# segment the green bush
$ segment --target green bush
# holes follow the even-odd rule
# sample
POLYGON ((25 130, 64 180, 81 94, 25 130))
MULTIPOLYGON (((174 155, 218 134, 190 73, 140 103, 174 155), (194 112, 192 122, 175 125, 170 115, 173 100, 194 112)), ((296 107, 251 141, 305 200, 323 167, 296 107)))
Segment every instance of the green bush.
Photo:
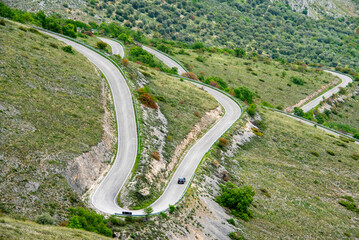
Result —
POLYGON ((236 89, 234 89, 235 98, 236 97, 241 100, 247 102, 249 104, 253 103, 253 101, 255 94, 248 89, 249 88, 244 87, 240 87, 236 89))
POLYGON ((71 46, 65 46, 61 48, 63 49, 62 50, 68 53, 74 54, 74 52, 71 46))
POLYGON ((96 44, 96 46, 98 49, 105 50, 108 45, 107 43, 102 41, 98 41, 96 44))
POLYGON ((234 220, 232 217, 231 219, 227 219, 227 222, 233 225, 234 227, 236 225, 234 220))
POLYGON ((171 213, 172 214, 175 210, 175 206, 173 205, 169 205, 169 213, 171 213))
POLYGON ((248 114, 252 117, 255 115, 256 111, 256 105, 255 104, 251 104, 246 110, 248 114))
POLYGON ((354 202, 350 201, 343 200, 339 200, 338 203, 343 206, 348 210, 355 212, 359 212, 359 209, 358 209, 356 204, 354 202))
POLYGON ((237 187, 232 183, 228 182, 224 185, 220 185, 221 190, 219 195, 216 197, 216 201, 222 206, 229 208, 234 216, 236 216, 246 221, 248 221, 252 216, 251 212, 250 212, 249 208, 253 201, 253 197, 255 193, 250 186, 237 187))
POLYGON ((305 83, 306 82, 302 79, 298 77, 293 76, 290 78, 291 82, 292 82, 297 85, 304 85, 305 83))
POLYGON ((47 213, 45 213, 36 217, 36 222, 39 224, 48 225, 52 225, 54 224, 54 220, 53 217, 52 217, 47 213))
POLYGON ((245 238, 238 232, 232 232, 228 234, 229 238, 233 240, 245 240, 245 238))
POLYGON ((335 153, 334 152, 330 150, 326 150, 327 153, 332 156, 335 156, 335 153))
POLYGON ((69 213, 70 219, 67 225, 67 227, 71 228, 82 229, 92 232, 94 232, 107 236, 111 237, 113 234, 111 229, 107 227, 108 222, 109 221, 104 218, 104 216, 93 211, 91 211, 80 207, 78 208, 69 208, 70 214, 69 213))

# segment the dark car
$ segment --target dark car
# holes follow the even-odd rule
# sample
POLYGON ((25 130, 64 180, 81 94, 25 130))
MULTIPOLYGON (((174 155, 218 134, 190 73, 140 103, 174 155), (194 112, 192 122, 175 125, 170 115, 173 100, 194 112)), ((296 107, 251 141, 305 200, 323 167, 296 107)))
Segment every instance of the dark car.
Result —
POLYGON ((178 184, 184 184, 186 180, 185 178, 179 178, 178 180, 178 184))

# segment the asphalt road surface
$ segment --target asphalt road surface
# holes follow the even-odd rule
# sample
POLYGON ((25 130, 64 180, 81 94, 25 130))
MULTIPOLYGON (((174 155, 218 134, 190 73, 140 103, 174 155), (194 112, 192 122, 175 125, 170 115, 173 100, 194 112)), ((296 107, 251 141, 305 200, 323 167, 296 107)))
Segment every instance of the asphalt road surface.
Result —
POLYGON ((117 122, 118 136, 118 141, 117 154, 112 167, 95 192, 91 197, 91 201, 94 207, 102 212, 112 214, 123 210, 117 206, 116 199, 119 191, 130 174, 136 159, 137 149, 137 133, 135 116, 131 94, 124 78, 119 70, 108 60, 97 53, 81 45, 74 42, 50 33, 43 32, 71 46, 80 53, 90 60, 104 74, 110 86, 113 98, 117 122))
POLYGON ((119 44, 116 42, 112 40, 105 38, 98 37, 101 41, 105 42, 111 46, 112 50, 112 54, 116 55, 120 55, 121 57, 122 58, 123 58, 125 54, 124 49, 121 44, 119 44))
POLYGON ((323 99, 327 99, 333 95, 334 94, 340 91, 340 88, 344 88, 345 87, 350 83, 352 82, 352 79, 349 77, 345 75, 338 73, 330 71, 325 70, 325 71, 334 75, 335 76, 339 77, 342 81, 340 84, 329 90, 323 94, 313 100, 309 102, 300 108, 305 112, 307 112, 309 111, 318 105, 323 99))

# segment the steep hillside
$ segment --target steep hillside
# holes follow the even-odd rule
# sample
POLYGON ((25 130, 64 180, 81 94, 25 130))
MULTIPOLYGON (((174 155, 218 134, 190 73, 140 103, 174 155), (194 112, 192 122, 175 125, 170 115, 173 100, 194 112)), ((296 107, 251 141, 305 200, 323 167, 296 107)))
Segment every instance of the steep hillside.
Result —
POLYGON ((81 55, 63 44, 27 26, 2 20, 0 26, 0 58, 1 62, 0 75, 1 98, 0 103, 0 160, 1 166, 0 177, 1 205, 10 213, 26 216, 30 218, 42 212, 47 212, 59 219, 63 218, 69 206, 82 205, 77 193, 82 193, 96 178, 103 168, 107 166, 112 156, 111 118, 109 112, 112 108, 107 98, 104 81, 90 62, 81 55), (89 152, 97 150, 96 158, 86 157, 82 160, 88 162, 91 166, 90 170, 84 164, 82 169, 75 168, 76 162, 75 158, 85 152, 89 152), (104 134, 103 127, 107 118, 108 134, 104 134), (81 182, 81 177, 89 185, 78 185, 76 181, 81 182), (78 175, 80 170, 85 174, 78 175))
MULTIPOLYGON (((319 10, 325 5, 323 1, 295 1, 297 7, 293 7, 300 12, 296 12, 284 1, 272 1, 268 0, 260 1, 253 0, 243 1, 222 1, 218 0, 196 1, 181 0, 177 1, 164 1, 150 0, 146 1, 130 0, 106 1, 101 0, 97 1, 90 1, 82 14, 70 13, 65 17, 95 21, 97 17, 107 21, 119 22, 129 28, 142 30, 147 36, 191 43, 199 41, 209 45, 244 48, 248 51, 255 51, 274 58, 283 58, 289 61, 301 60, 307 63, 322 63, 328 66, 349 66, 353 68, 358 68, 358 37, 354 30, 359 26, 359 17, 347 17, 333 18, 329 16, 316 20, 308 16, 308 10, 302 10, 303 6, 310 5, 310 12, 319 10)), ((341 9, 345 2, 332 0, 329 4, 331 9, 341 9)), ((348 2, 348 9, 355 9, 353 3, 348 2)), ((12 0, 8 4, 14 4, 12 0)))

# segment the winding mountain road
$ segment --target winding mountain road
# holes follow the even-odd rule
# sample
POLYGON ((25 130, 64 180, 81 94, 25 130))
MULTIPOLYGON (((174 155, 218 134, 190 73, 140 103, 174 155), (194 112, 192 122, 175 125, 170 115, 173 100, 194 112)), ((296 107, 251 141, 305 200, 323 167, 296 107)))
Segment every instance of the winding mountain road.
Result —
POLYGON ((312 100, 300 108, 305 112, 307 112, 309 111, 318 105, 324 100, 322 99, 327 99, 333 95, 334 94, 339 92, 341 88, 343 88, 353 81, 351 78, 345 75, 339 73, 326 70, 323 71, 333 74, 335 76, 339 77, 342 81, 342 82, 333 88, 329 90, 323 94, 312 100))
MULTIPOLYGON (((107 174, 91 197, 91 202, 93 207, 104 213, 111 214, 121 213, 128 210, 120 207, 117 203, 117 197, 121 189, 124 185, 130 174, 136 159, 137 147, 137 139, 136 122, 131 93, 126 83, 125 79, 115 65, 104 57, 80 44, 54 34, 43 32, 71 46, 86 57, 102 71, 106 78, 110 86, 113 97, 117 122, 118 134, 118 143, 117 154, 110 170, 107 174)), ((236 102, 227 96, 212 88, 191 82, 195 85, 202 88, 210 94, 221 104, 225 111, 224 116, 200 139, 195 143, 187 153, 173 175, 162 195, 151 205, 154 214, 168 209, 168 206, 176 204, 183 196, 191 181, 188 181, 182 185, 177 184, 178 177, 184 177, 189 180, 193 177, 196 169, 205 154, 217 140, 221 136, 233 125, 242 114, 241 109, 236 102)), ((144 46, 143 48, 153 54, 165 63, 168 67, 177 67, 180 75, 186 71, 177 62, 153 49, 144 46)), ((101 38, 101 40, 109 44, 112 48, 115 54, 124 54, 124 50, 120 44, 109 39, 101 38)), ((133 215, 144 215, 144 210, 131 210, 133 215)))
MULTIPOLYGON (((104 213, 111 214, 121 213, 128 210, 120 207, 117 203, 117 196, 130 174, 136 159, 137 147, 137 141, 136 122, 131 95, 130 91, 122 74, 108 59, 89 49, 82 45, 57 35, 46 32, 43 32, 71 46, 86 57, 102 71, 110 85, 114 101, 118 132, 118 145, 117 154, 114 162, 110 170, 92 195, 91 200, 93 207, 104 213)), ((238 104, 229 97, 212 88, 193 83, 210 94, 221 104, 225 111, 224 116, 200 139, 195 143, 187 153, 173 175, 162 195, 151 205, 154 214, 168 209, 169 205, 174 205, 181 199, 190 183, 190 179, 194 176, 195 171, 202 158, 220 136, 224 134, 228 129, 242 114, 241 109, 238 104), (177 178, 184 177, 189 180, 184 184, 177 184, 177 178)), ((121 52, 122 46, 114 41, 106 39, 101 39, 111 45, 113 51, 121 52)), ((144 210, 131 210, 133 215, 144 215, 144 210)))

